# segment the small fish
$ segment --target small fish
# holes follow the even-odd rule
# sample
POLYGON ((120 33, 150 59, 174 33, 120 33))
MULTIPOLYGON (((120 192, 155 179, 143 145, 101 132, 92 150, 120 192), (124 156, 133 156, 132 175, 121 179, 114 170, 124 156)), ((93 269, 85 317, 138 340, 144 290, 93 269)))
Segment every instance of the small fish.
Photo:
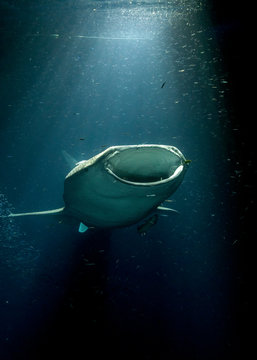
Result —
POLYGON ((163 82, 163 85, 162 83, 161 88, 163 88, 165 86, 166 82, 167 81, 163 82))
POLYGON ((80 138, 81 139, 78 139, 82 141, 86 139, 84 138, 80 138))

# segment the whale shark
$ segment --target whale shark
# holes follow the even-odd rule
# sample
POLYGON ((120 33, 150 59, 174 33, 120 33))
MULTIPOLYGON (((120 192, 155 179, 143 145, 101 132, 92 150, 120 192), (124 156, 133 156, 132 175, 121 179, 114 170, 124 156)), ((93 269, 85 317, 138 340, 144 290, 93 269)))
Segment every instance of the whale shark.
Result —
MULTIPOLYGON (((64 182, 64 191, 63 196, 64 206, 53 210, 19 213, 10 213, 7 217, 30 216, 56 216, 60 222, 65 219, 70 219, 78 223, 80 232, 86 231, 89 227, 98 228, 110 228, 125 227, 136 223, 158 210, 174 211, 169 208, 162 207, 161 204, 174 193, 182 182, 190 161, 185 159, 184 155, 174 146, 151 144, 133 145, 112 146, 89 159, 78 162, 67 175, 64 182)), ((75 163, 74 159, 66 153, 64 154, 70 165, 75 163)))

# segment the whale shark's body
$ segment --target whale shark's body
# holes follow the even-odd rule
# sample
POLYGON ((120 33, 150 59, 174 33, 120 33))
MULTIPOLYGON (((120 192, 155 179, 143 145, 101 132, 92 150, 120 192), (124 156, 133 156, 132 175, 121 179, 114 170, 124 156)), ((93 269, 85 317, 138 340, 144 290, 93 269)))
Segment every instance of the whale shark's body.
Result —
POLYGON ((138 222, 157 209, 172 210, 165 208, 161 208, 160 204, 172 195, 181 183, 189 163, 178 149, 172 146, 146 144, 148 145, 141 145, 113 146, 88 160, 81 161, 69 172, 65 179, 63 197, 65 206, 58 209, 36 212, 14 214, 10 213, 8 217, 36 215, 52 215, 65 218, 71 218, 81 223, 80 232, 86 231, 87 227, 106 228, 111 228, 127 226, 138 222))

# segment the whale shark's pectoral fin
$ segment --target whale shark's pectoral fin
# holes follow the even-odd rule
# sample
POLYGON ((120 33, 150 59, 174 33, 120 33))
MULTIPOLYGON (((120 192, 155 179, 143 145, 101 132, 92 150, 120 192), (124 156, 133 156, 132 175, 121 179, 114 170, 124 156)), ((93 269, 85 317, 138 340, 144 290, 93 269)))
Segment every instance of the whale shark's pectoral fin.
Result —
POLYGON ((35 212, 19 213, 11 213, 4 217, 13 217, 30 216, 48 216, 50 215, 55 216, 62 215, 63 213, 64 208, 62 206, 62 208, 51 210, 35 212))
POLYGON ((138 233, 142 236, 146 235, 150 228, 156 224, 158 220, 158 216, 159 215, 155 214, 154 215, 147 219, 146 220, 146 221, 137 227, 137 229, 138 233))
POLYGON ((179 214, 179 212, 178 211, 174 209, 161 206, 159 206, 158 205, 157 210, 164 211, 168 211, 179 214))
POLYGON ((88 227, 84 224, 81 222, 79 226, 79 230, 77 230, 81 233, 83 233, 87 231, 88 229, 88 227))

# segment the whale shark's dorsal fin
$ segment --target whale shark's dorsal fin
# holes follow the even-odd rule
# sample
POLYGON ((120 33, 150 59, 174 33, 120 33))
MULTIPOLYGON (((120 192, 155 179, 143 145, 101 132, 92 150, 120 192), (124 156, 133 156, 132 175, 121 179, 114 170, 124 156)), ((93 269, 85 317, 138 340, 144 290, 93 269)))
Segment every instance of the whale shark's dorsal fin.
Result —
POLYGON ((70 169, 74 168, 77 164, 79 162, 64 150, 62 150, 62 154, 68 165, 70 169))

